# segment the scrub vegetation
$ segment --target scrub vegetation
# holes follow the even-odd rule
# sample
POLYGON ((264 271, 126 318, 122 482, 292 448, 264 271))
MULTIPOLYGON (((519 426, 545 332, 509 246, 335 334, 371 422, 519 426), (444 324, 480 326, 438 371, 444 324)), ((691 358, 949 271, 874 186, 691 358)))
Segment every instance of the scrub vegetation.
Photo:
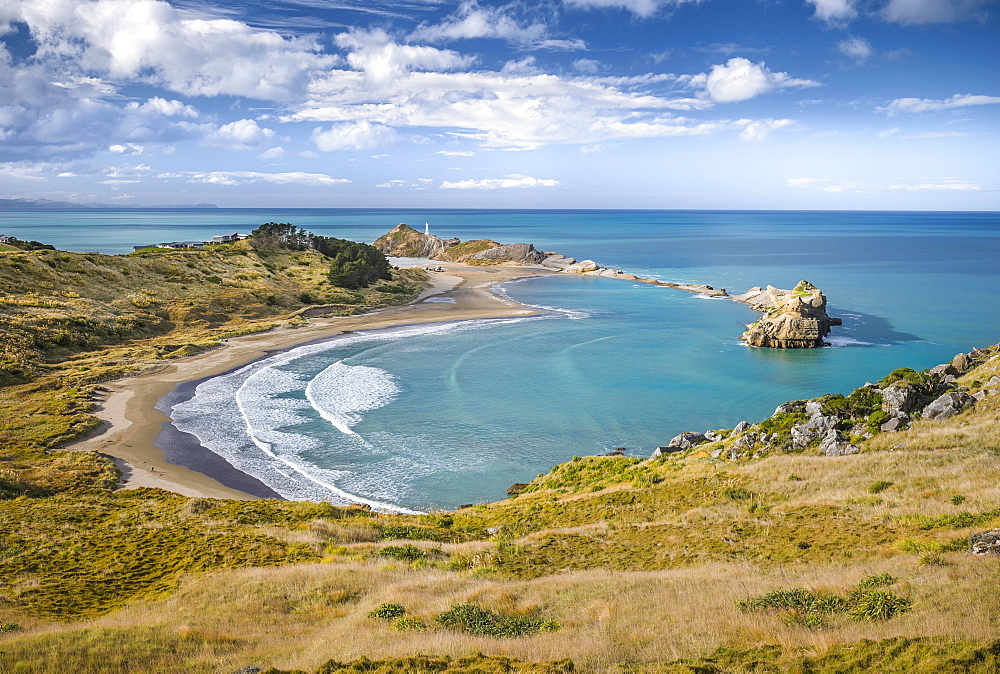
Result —
MULTIPOLYGON (((306 307, 301 294, 325 303, 339 297, 361 298, 352 310, 407 298, 403 293, 339 289, 328 284, 329 261, 313 250, 258 250, 245 243, 201 251, 153 251, 118 257, 39 250, 0 252, 0 307, 4 331, 0 434, 0 672, 230 672, 252 665, 271 672, 723 672, 830 671, 993 672, 999 668, 1000 560, 965 555, 969 534, 1000 526, 1000 395, 987 397, 970 410, 942 421, 915 420, 908 430, 863 439, 861 453, 829 458, 811 448, 728 461, 710 457, 711 444, 652 460, 621 456, 577 457, 532 480, 516 497, 439 513, 405 516, 323 504, 190 498, 154 489, 118 490, 116 467, 102 455, 58 450, 59 445, 97 427, 90 413, 99 382, 209 347, 221 337, 289 320, 306 307)), ((1000 373, 1000 360, 987 360, 955 382, 975 390, 1000 373)), ((866 394, 826 398, 825 403, 870 416, 876 401, 866 394)), ((770 433, 786 433, 803 415, 774 418, 770 433)), ((894 380, 922 386, 921 373, 896 370, 894 380)), ((390 284, 418 287, 423 278, 395 273, 390 284)))

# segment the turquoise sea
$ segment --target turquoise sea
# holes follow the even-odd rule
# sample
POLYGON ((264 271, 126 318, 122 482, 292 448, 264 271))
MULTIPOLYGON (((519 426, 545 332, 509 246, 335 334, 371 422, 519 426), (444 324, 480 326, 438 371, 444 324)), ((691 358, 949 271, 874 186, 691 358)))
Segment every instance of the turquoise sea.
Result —
POLYGON ((756 284, 789 287, 806 278, 827 293, 830 313, 845 320, 831 335, 832 349, 780 351, 744 347, 736 338, 757 315, 743 305, 625 281, 582 277, 543 278, 505 284, 500 291, 521 302, 547 308, 541 317, 410 327, 348 335, 286 352, 205 382, 167 404, 175 426, 285 497, 369 502, 385 508, 427 510, 502 498, 510 483, 524 482, 573 456, 602 453, 619 447, 643 457, 681 431, 731 427, 742 419, 761 420, 783 401, 852 389, 897 367, 925 368, 950 359, 955 353, 1000 341, 1000 213, 837 212, 334 210, 225 210, 221 209, 0 213, 0 233, 52 243, 62 249, 125 253, 135 244, 203 238, 230 231, 246 232, 268 220, 290 222, 321 234, 370 242, 401 221, 419 227, 427 220, 437 236, 521 242, 669 282, 703 282, 739 293, 756 284))

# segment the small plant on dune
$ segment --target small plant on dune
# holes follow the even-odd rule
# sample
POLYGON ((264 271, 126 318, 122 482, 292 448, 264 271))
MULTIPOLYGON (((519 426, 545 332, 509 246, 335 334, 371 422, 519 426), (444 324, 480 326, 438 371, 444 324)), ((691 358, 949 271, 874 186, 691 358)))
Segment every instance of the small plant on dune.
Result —
POLYGON ((401 616, 394 619, 390 624, 392 628, 398 631, 406 631, 411 630, 422 631, 427 629, 426 623, 414 616, 401 616))
POLYGON ((471 604, 453 605, 453 607, 435 616, 435 622, 442 627, 449 630, 484 636, 505 637, 509 638, 526 636, 540 632, 557 630, 559 625, 554 621, 531 617, 507 615, 493 612, 471 604))
POLYGON ((908 600, 886 591, 867 590, 852 593, 851 600, 853 605, 849 612, 850 616, 856 620, 863 621, 886 621, 902 613, 909 611, 912 607, 912 603, 908 600))
POLYGON ((19 631, 21 628, 19 624, 15 623, 0 623, 0 633, 7 633, 19 631))
POLYGON ((401 604, 395 603, 384 603, 369 613, 367 617, 385 620, 392 620, 403 617, 407 612, 405 608, 401 604))
POLYGON ((867 492, 871 494, 878 494, 892 486, 895 483, 888 481, 883 480, 879 480, 870 484, 867 489, 867 492))
POLYGON ((426 557, 426 552, 420 548, 411 544, 401 546, 386 546, 377 552, 375 556, 387 557, 403 561, 417 561, 426 557))
POLYGON ((837 614, 845 614, 857 621, 885 621, 912 609, 912 602, 889 591, 873 589, 895 584, 898 579, 886 573, 865 578, 844 596, 798 588, 787 590, 776 590, 756 598, 738 601, 736 607, 745 612, 784 611, 782 619, 785 624, 815 629, 827 626, 827 617, 837 614))

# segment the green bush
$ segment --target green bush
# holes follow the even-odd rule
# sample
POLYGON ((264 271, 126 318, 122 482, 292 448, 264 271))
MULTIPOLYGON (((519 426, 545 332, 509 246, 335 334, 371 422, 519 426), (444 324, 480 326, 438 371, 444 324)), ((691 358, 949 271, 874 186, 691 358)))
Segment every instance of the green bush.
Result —
POLYGON ((863 578, 858 584, 858 589, 869 589, 877 587, 881 587, 890 586, 896 583, 898 579, 888 573, 883 573, 863 578))
POLYGON ((445 629, 477 635, 509 638, 526 636, 543 631, 554 631, 559 625, 553 621, 548 621, 533 617, 515 616, 496 613, 471 604, 455 605, 435 617, 435 622, 445 629))
POLYGON ((393 620, 404 616, 407 612, 405 608, 400 604, 396 603, 383 603, 368 614, 368 618, 375 618, 385 620, 393 620))
POLYGON ((892 486, 895 483, 888 481, 883 480, 879 480, 870 484, 867 489, 867 492, 871 494, 878 494, 892 486))
POLYGON ((442 540, 442 533, 430 528, 410 525, 391 525, 380 528, 378 535, 380 540, 396 540, 401 539, 437 541, 442 540))
POLYGON ((418 618, 413 616, 402 616, 394 619, 390 624, 392 628, 399 631, 416 630, 422 631, 427 629, 426 624, 418 618))
POLYGON ((0 623, 0 633, 7 633, 19 631, 21 628, 19 624, 15 623, 0 623))
POLYGON ((375 556, 387 557, 403 561, 417 561, 426 557, 426 552, 422 549, 413 545, 408 544, 403 546, 387 546, 379 550, 375 556))
POLYGON ((853 605, 849 612, 850 616, 856 620, 869 621, 883 621, 888 620, 901 613, 909 611, 912 606, 911 602, 890 592, 869 590, 855 592, 851 597, 853 605))

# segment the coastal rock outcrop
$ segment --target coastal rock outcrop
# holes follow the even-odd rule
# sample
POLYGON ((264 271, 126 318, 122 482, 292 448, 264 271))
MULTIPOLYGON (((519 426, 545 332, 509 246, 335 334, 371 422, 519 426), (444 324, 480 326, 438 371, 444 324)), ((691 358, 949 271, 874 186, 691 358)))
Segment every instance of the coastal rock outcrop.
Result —
POLYGON ((460 239, 441 239, 434 235, 422 233, 405 224, 400 224, 373 242, 373 246, 385 255, 393 257, 410 257, 434 259, 443 259, 444 251, 460 243, 460 239))
POLYGON ((540 264, 547 259, 546 254, 536 250, 532 244, 516 243, 501 245, 481 251, 472 255, 470 259, 475 260, 492 260, 507 261, 518 264, 527 265, 540 264))
POLYGON ((925 407, 921 415, 925 419, 935 420, 948 418, 957 414, 967 407, 975 402, 974 398, 966 393, 961 391, 952 391, 942 395, 925 407))
POLYGON ((759 320, 748 326, 740 339, 753 346, 788 349, 793 348, 814 348, 824 346, 823 338, 830 333, 830 326, 842 324, 840 319, 830 318, 826 311, 826 298, 820 290, 804 279, 791 290, 783 290, 768 286, 764 289, 756 287, 741 295, 733 296, 734 300, 749 304, 753 309, 764 314, 759 320))

